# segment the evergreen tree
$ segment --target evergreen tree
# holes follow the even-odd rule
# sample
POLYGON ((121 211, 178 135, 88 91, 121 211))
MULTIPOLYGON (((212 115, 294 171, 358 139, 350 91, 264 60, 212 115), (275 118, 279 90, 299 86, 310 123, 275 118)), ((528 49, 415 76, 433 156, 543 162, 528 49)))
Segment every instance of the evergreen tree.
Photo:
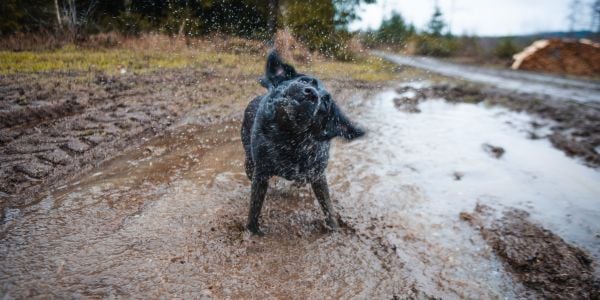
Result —
POLYGON ((443 21, 443 16, 439 6, 436 5, 434 11, 434 12, 427 26, 428 32, 430 34, 435 37, 439 37, 442 36, 442 32, 446 26, 446 24, 444 20, 443 21))
POLYGON ((408 38, 415 34, 415 29, 413 25, 407 25, 402 16, 398 12, 393 12, 392 16, 388 19, 384 20, 376 34, 376 38, 377 42, 381 43, 396 44, 402 44, 406 42, 408 38))

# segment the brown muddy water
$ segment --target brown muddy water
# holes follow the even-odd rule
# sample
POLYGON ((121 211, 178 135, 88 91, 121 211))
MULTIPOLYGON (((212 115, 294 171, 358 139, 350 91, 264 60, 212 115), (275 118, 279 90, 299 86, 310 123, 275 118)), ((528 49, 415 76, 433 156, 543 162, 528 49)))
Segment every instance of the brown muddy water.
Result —
POLYGON ((0 290, 7 299, 37 296, 61 298, 99 297, 172 298, 390 298, 394 296, 458 298, 516 298, 524 294, 525 287, 515 281, 476 230, 458 218, 460 211, 470 211, 479 203, 495 207, 515 207, 529 211, 533 220, 600 258, 600 172, 564 155, 545 139, 528 139, 531 130, 544 137, 550 122, 502 109, 470 104, 451 104, 435 98, 418 104, 420 113, 401 112, 393 106, 397 92, 385 91, 372 98, 346 103, 352 115, 370 130, 366 138, 350 143, 335 141, 328 171, 332 199, 344 227, 333 234, 324 230, 320 209, 310 189, 274 179, 269 188, 261 225, 266 237, 253 237, 243 230, 251 188, 243 170, 243 152, 239 136, 239 120, 207 127, 195 124, 193 114, 166 134, 148 141, 140 148, 109 161, 85 176, 56 190, 38 204, 20 209, 8 209, 0 233, 0 290), (505 149, 499 159, 484 150, 486 144, 505 149))

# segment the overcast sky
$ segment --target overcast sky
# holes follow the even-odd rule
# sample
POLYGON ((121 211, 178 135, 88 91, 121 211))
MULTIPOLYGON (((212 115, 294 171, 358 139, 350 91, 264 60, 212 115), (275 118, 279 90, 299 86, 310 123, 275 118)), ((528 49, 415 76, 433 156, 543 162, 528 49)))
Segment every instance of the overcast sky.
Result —
MULTIPOLYGON (((570 13, 570 4, 573 0, 438 0, 439 5, 453 34, 460 34, 464 33, 482 35, 512 35, 533 33, 545 31, 568 31, 570 27, 568 17, 570 13)), ((359 14, 362 20, 350 24, 350 30, 362 30, 378 28, 382 20, 390 16, 392 11, 397 11, 408 21, 416 25, 418 29, 424 28, 431 16, 436 2, 435 0, 378 0, 376 4, 366 5, 360 5, 359 14)), ((580 0, 582 4, 578 14, 576 29, 589 29, 591 24, 590 2, 594 0, 580 0)))

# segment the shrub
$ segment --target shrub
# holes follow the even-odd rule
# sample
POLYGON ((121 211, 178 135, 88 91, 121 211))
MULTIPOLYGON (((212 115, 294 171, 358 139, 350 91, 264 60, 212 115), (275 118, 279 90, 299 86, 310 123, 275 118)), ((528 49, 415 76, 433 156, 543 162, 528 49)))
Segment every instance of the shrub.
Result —
POLYGON ((512 38, 503 38, 498 44, 494 50, 494 53, 496 57, 503 59, 508 59, 512 58, 514 54, 515 54, 520 51, 519 50, 515 44, 513 42, 512 38))
POLYGON ((452 55, 457 51, 458 45, 456 39, 449 35, 445 36, 421 35, 416 38, 416 53, 420 55, 434 56, 441 57, 447 57, 452 55))

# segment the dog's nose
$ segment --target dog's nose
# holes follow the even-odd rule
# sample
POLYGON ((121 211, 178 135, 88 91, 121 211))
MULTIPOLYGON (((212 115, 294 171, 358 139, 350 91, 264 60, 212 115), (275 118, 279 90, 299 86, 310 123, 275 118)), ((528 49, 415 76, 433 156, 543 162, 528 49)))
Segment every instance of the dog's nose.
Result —
POLYGON ((303 93, 306 99, 312 101, 316 101, 318 98, 317 92, 315 89, 311 88, 305 88, 303 91, 303 93))

